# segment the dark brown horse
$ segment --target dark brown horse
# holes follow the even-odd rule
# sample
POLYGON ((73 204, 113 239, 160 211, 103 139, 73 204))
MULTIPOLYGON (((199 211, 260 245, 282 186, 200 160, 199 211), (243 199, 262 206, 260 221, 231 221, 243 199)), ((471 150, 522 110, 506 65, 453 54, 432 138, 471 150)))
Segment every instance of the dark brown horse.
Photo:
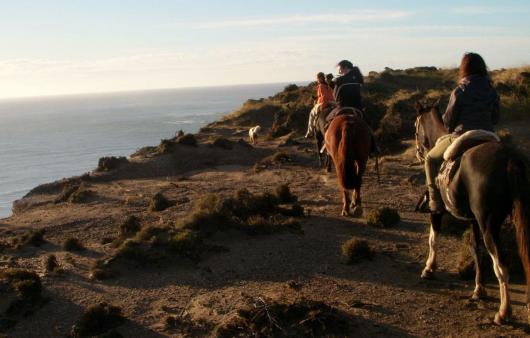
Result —
MULTIPOLYGON (((516 234, 520 257, 526 274, 526 304, 530 306, 530 195, 524 162, 513 152, 498 142, 485 142, 468 150, 462 155, 459 166, 455 173, 444 198, 447 204, 448 198, 452 201, 451 214, 462 219, 462 214, 468 215, 472 231, 472 255, 475 261, 476 283, 472 298, 477 299, 484 294, 477 248, 481 233, 487 250, 492 259, 495 274, 499 281, 500 295, 500 307, 494 318, 495 323, 500 324, 509 319, 511 314, 511 308, 508 287, 509 274, 499 235, 501 226, 508 215, 511 215, 516 227, 516 234)), ((417 156, 421 162, 440 136, 447 134, 437 106, 427 109, 417 103, 416 138, 417 156)), ((429 241, 429 255, 421 278, 431 278, 436 267, 437 237, 443 215, 439 213, 431 213, 431 223, 429 241)), ((527 317, 530 323, 530 309, 527 317)))
POLYGON ((350 207, 354 208, 352 216, 358 217, 362 215, 361 198, 361 191, 362 177, 365 171, 371 145, 371 132, 369 127, 360 115, 339 115, 332 120, 325 134, 325 143, 327 152, 331 157, 335 166, 338 181, 342 194, 343 207, 341 215, 346 216, 350 215, 350 207), (352 190, 351 205, 347 190, 352 190))

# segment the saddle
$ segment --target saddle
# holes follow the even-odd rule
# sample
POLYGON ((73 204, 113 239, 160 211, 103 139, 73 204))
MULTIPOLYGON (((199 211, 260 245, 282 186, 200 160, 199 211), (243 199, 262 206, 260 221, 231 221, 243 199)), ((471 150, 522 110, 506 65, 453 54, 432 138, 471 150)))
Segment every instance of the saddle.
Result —
POLYGON ((468 210, 460 210, 457 206, 458 193, 456 190, 456 185, 452 181, 459 179, 456 175, 460 166, 462 155, 467 151, 481 144, 488 142, 499 142, 500 138, 493 132, 482 130, 472 130, 463 134, 453 141, 443 154, 444 160, 441 166, 439 173, 435 180, 447 210, 456 217, 465 220, 473 219, 472 213, 468 210))

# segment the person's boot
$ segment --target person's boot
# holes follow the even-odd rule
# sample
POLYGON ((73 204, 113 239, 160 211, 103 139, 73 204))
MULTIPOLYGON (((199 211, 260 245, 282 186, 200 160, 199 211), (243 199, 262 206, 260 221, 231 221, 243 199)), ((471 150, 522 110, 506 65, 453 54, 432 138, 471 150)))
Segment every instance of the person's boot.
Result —
POLYGON ((429 198, 429 208, 431 212, 436 213, 443 212, 445 208, 444 204, 439 191, 436 186, 428 186, 429 198))

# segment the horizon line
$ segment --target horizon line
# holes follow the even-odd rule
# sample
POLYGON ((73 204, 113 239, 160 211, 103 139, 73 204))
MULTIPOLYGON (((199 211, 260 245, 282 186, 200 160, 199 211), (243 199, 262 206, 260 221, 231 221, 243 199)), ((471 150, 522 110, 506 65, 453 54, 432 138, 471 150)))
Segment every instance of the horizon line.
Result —
MULTIPOLYGON (((81 92, 73 93, 64 93, 22 96, 0 97, 0 103, 4 103, 8 101, 22 101, 29 100, 54 99, 67 97, 86 96, 107 95, 133 93, 155 91, 185 90, 188 89, 214 88, 225 87, 250 86, 262 85, 285 84, 295 84, 310 83, 315 81, 314 79, 310 80, 283 81, 279 81, 255 83, 242 83, 230 84, 208 85, 195 85, 176 87, 150 88, 136 89, 120 89, 108 91, 81 92)), ((521 63, 520 65, 516 66, 501 67, 489 70, 489 72, 508 69, 515 69, 529 66, 529 63, 521 63)), ((440 70, 447 70, 458 69, 458 67, 438 66, 433 66, 440 70)), ((414 66, 416 67, 400 68, 389 68, 396 70, 412 69, 425 66, 414 66)), ((367 72, 363 72, 365 77, 366 76, 375 70, 368 70, 367 72)), ((386 67, 381 70, 374 71, 378 73, 383 72, 386 67)))

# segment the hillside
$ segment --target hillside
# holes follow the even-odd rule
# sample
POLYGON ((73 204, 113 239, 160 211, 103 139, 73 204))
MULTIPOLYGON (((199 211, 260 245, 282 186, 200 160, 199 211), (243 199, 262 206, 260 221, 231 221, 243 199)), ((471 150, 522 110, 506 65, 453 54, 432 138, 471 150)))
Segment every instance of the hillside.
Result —
MULTIPOLYGON (((413 139, 414 105, 416 101, 446 100, 455 83, 456 71, 421 67, 407 70, 388 70, 368 75, 363 97, 384 153, 381 159, 382 180, 378 185, 371 160, 363 188, 364 218, 340 217, 340 198, 335 175, 326 173, 318 167, 313 142, 303 137, 315 87, 291 85, 272 97, 244 102, 240 109, 190 135, 182 133, 155 146, 144 147, 127 158, 102 158, 93 172, 36 187, 13 205, 14 216, 0 220, 1 273, 0 332, 9 337, 44 337, 85 336, 120 337, 251 336, 259 332, 264 336, 379 336, 422 337, 471 336, 491 337, 528 335, 521 274, 513 273, 510 286, 514 313, 513 323, 498 328, 490 322, 498 306, 498 285, 490 273, 487 277, 487 298, 477 302, 468 300, 475 284, 463 268, 468 252, 461 238, 465 228, 454 230, 455 222, 448 219, 446 232, 440 241, 439 269, 436 280, 424 281, 419 278, 428 250, 427 215, 412 212, 423 189, 422 170, 415 157, 413 139), (401 221, 385 227, 368 220, 368 216, 383 206, 397 210, 401 221), (255 147, 247 143, 248 128, 258 124, 265 130, 255 147)), ((502 98, 502 127, 508 128, 528 156, 530 68, 493 71, 493 80, 502 98)))

